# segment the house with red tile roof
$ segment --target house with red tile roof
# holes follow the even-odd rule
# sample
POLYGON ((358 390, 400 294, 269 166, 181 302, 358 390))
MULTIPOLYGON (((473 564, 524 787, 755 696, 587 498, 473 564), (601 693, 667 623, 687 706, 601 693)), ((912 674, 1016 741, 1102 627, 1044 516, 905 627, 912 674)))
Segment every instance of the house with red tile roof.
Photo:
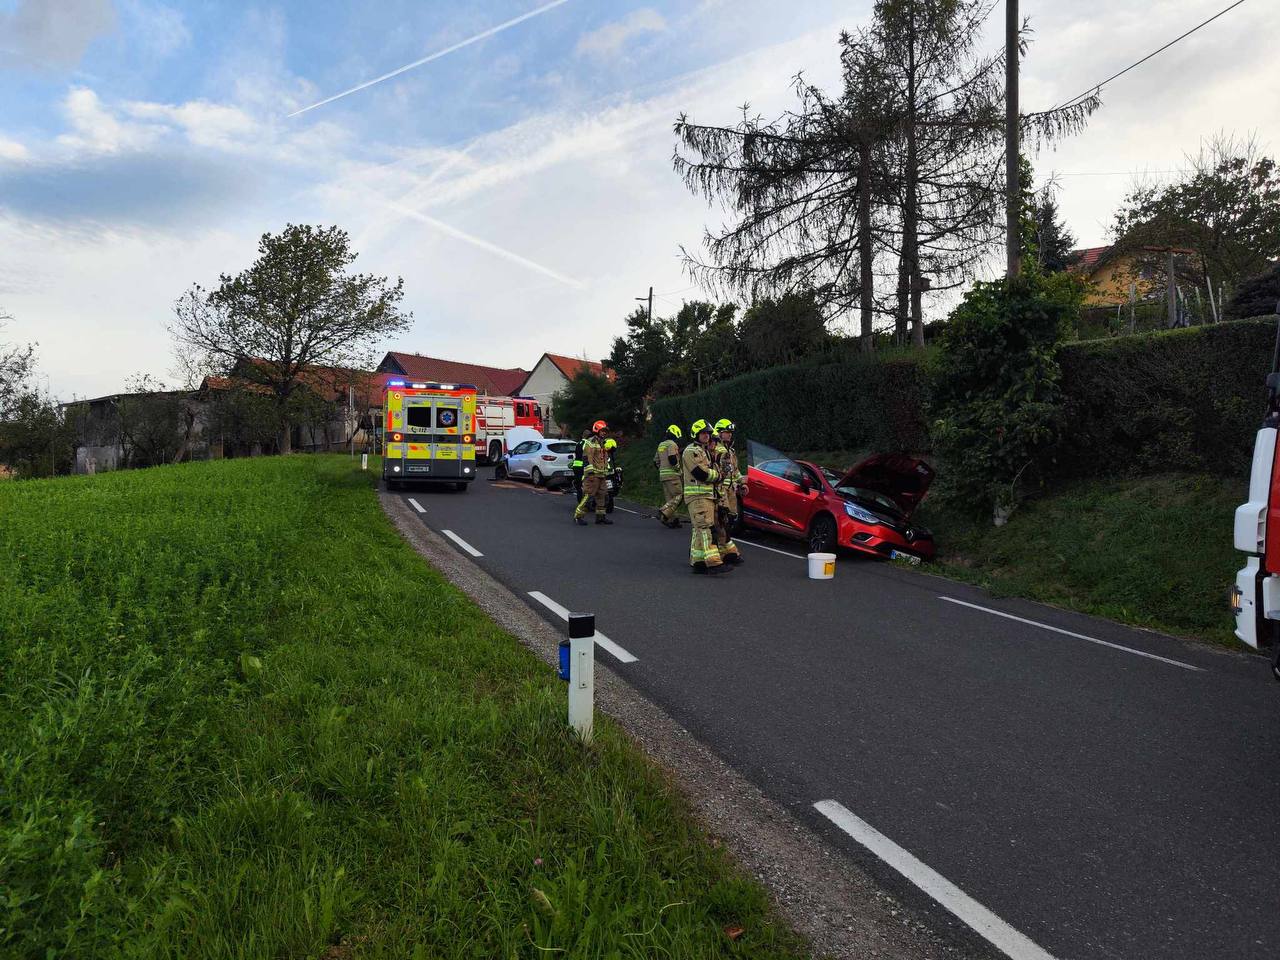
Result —
POLYGON ((596 376, 604 376, 611 380, 616 378, 616 373, 600 362, 554 354, 544 353, 518 387, 518 393, 535 399, 542 409, 549 432, 564 433, 564 426, 555 420, 553 407, 553 396, 584 370, 596 376))
POLYGON ((520 386, 530 373, 522 368, 499 368, 470 363, 423 356, 419 354, 392 351, 387 353, 377 368, 377 373, 404 377, 414 380, 447 383, 466 383, 474 385, 480 393, 495 396, 511 396, 517 394, 520 386))
POLYGON ((1167 286, 1165 263, 1171 252, 1175 259, 1175 269, 1180 277, 1188 275, 1198 266, 1195 251, 1185 249, 1125 244, 1077 249, 1073 251, 1067 269, 1084 277, 1091 283, 1083 304, 1087 307, 1113 307, 1162 295, 1167 286))

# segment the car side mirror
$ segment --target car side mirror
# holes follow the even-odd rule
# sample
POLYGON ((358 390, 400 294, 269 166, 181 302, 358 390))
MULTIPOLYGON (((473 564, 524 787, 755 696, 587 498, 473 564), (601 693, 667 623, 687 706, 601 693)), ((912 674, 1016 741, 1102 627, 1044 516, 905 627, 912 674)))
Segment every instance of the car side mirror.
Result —
POLYGON ((802 475, 798 483, 800 490, 805 493, 811 492, 812 486, 807 475, 802 475))

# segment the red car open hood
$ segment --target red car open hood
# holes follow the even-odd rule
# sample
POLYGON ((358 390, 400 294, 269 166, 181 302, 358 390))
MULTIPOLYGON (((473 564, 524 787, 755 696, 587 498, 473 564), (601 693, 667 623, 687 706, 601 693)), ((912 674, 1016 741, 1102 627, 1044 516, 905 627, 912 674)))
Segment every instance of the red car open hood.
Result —
POLYGON ((904 454, 888 453, 878 453, 870 456, 849 469, 841 480, 839 486, 855 487, 874 491, 890 498, 906 517, 910 517, 923 499, 935 475, 934 469, 924 461, 904 454))

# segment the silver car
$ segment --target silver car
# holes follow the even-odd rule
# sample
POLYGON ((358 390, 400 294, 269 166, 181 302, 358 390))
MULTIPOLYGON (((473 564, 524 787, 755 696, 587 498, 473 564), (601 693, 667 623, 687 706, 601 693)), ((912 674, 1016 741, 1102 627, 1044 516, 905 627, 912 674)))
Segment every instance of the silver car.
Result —
POLYGON ((496 467, 497 477, 507 476, 514 479, 530 479, 535 486, 553 485, 572 481, 572 462, 576 444, 571 441, 548 439, 522 441, 505 455, 496 467))

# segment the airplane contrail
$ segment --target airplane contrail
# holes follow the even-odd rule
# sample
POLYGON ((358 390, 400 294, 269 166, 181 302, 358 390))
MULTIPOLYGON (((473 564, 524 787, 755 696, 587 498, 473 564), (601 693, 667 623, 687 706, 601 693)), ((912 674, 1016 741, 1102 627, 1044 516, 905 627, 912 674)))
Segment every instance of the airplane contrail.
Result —
POLYGON ((455 44, 375 78, 286 115, 291 118, 350 95, 397 76, 470 45, 476 43, 566 3, 569 0, 552 0, 542 6, 519 16, 515 17, 455 44))
POLYGON ((527 268, 576 289, 585 289, 585 284, 513 252, 451 226, 417 210, 392 201, 383 200, 383 205, 403 216, 423 223, 447 235, 527 268))

